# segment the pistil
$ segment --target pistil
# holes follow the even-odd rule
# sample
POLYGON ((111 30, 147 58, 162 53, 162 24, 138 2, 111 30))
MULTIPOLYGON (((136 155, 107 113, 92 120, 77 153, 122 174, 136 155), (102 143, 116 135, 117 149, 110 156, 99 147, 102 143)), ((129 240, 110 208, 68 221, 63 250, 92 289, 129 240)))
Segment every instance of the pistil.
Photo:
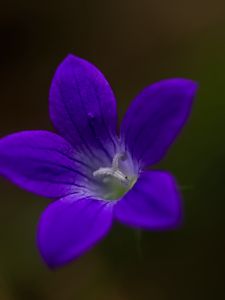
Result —
POLYGON ((114 179, 123 185, 128 186, 129 186, 130 182, 130 181, 127 175, 126 175, 120 170, 119 163, 121 160, 125 160, 126 158, 126 157, 125 153, 117 153, 114 157, 112 162, 112 166, 110 167, 101 167, 97 170, 93 172, 93 176, 97 178, 101 178, 103 182, 109 182, 111 177, 111 179, 114 179))

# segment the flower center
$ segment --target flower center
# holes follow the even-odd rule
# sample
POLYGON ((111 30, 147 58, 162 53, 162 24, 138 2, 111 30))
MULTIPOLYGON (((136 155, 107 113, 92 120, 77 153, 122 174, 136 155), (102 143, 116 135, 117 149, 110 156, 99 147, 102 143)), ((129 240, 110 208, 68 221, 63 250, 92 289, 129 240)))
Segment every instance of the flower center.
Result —
POLYGON ((126 193, 133 185, 136 181, 136 176, 132 176, 127 174, 125 170, 124 171, 120 165, 122 161, 123 163, 127 158, 125 153, 116 153, 116 154, 113 159, 111 167, 100 167, 100 168, 93 172, 93 176, 101 180, 102 184, 102 194, 104 199, 111 200, 116 200, 118 199, 126 193))

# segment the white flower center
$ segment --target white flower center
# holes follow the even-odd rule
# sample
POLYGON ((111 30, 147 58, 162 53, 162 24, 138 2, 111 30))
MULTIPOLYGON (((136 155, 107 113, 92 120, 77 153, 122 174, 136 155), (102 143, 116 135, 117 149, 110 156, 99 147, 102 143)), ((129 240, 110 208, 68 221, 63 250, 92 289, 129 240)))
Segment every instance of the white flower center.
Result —
POLYGON ((127 185, 125 186, 129 185, 130 181, 128 178, 128 176, 124 174, 123 173, 119 168, 119 164, 120 160, 125 160, 126 158, 126 157, 125 153, 117 153, 114 157, 112 163, 112 167, 101 167, 97 170, 93 172, 93 176, 99 178, 101 178, 103 182, 107 182, 110 177, 115 179, 122 184, 127 185))
MULTIPOLYGON (((122 168, 121 163, 127 159, 127 157, 125 153, 116 153, 113 159, 111 167, 101 167, 95 171, 93 172, 93 176, 96 178, 101 180, 102 184, 101 192, 104 199, 113 200, 119 199, 122 196, 131 188, 136 181, 136 177, 131 175, 127 175, 125 171, 122 170, 127 168, 122 168)), ((126 161, 125 164, 126 166, 126 161)))

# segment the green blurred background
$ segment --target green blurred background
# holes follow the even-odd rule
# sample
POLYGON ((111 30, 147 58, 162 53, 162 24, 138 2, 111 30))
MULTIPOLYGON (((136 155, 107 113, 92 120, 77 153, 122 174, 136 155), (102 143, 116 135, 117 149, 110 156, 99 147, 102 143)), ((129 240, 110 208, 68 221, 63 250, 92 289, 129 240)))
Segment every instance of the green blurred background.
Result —
POLYGON ((177 0, 164 1, 160 0, 100 0, 10 1, 6 3, 1 0, 0 21, 0 99, 1 103, 0 116, 1 135, 26 129, 52 129, 48 114, 48 92, 51 79, 58 64, 68 53, 73 53, 95 63, 103 72, 110 82, 117 96, 120 119, 124 113, 133 97, 145 86, 162 78, 175 77, 187 77, 199 81, 200 85, 199 95, 190 120, 182 135, 158 168, 171 170, 178 179, 184 195, 185 219, 183 227, 175 232, 142 232, 139 236, 135 231, 116 224, 107 238, 91 251, 77 261, 64 268, 54 272, 48 270, 42 262, 35 246, 35 231, 39 216, 49 201, 35 196, 19 189, 2 179, 0 183, 1 194, 0 209, 0 300, 87 300, 162 300, 225 299, 225 158, 225 140, 224 136, 225 124, 225 0, 191 0, 187 1, 177 0))

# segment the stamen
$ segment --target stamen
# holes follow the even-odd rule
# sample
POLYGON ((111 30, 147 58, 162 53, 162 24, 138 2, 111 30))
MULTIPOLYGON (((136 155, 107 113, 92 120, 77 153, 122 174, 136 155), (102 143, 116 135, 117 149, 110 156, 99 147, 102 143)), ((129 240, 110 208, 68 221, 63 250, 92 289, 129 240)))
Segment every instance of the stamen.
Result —
POLYGON ((119 169, 119 164, 120 160, 124 160, 126 156, 125 157, 125 153, 117 153, 114 157, 112 163, 112 167, 100 168, 92 173, 94 177, 102 178, 104 182, 108 181, 107 177, 112 177, 121 183, 127 186, 130 182, 129 178, 119 169))
POLYGON ((113 159, 112 164, 112 169, 116 170, 119 169, 119 161, 121 160, 125 160, 126 158, 126 154, 124 153, 116 153, 116 154, 113 159))

